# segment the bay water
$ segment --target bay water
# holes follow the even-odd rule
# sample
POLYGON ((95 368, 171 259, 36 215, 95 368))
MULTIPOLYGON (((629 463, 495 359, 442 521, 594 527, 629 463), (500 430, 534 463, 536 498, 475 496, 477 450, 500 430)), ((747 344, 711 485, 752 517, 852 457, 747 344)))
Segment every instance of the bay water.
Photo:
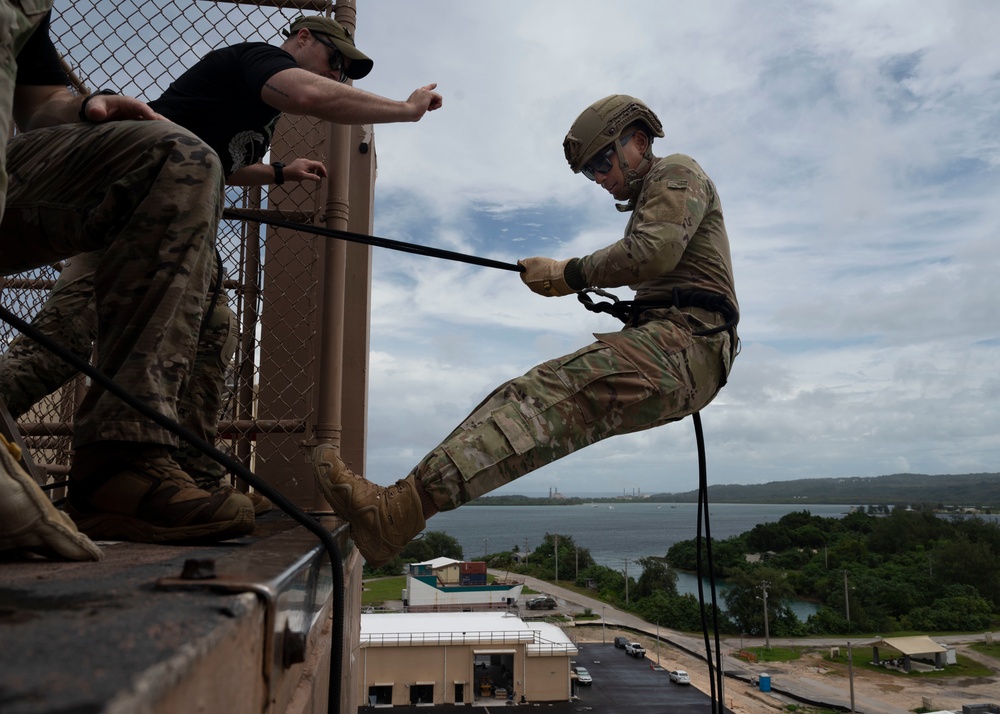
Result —
MULTIPOLYGON (((618 502, 555 506, 467 506, 451 511, 439 513, 428 522, 427 529, 444 532, 456 539, 462 547, 465 560, 476 560, 485 554, 511 550, 533 551, 548 534, 571 535, 577 547, 588 549, 595 562, 636 577, 642 573, 636 559, 651 556, 665 556, 670 546, 679 541, 695 538, 697 533, 697 504, 689 503, 676 504, 622 501, 618 502)), ((807 510, 815 516, 841 518, 849 512, 850 507, 845 505, 757 504, 710 504, 709 525, 713 539, 720 540, 751 530, 756 524, 776 521, 790 512, 807 510)), ((686 573, 678 573, 678 592, 697 594, 697 577, 686 573)), ((804 620, 817 609, 812 603, 795 601, 789 604, 799 619, 804 620)), ((575 562, 560 563, 560 578, 575 577, 575 562)), ((709 592, 705 581, 706 598, 709 592)))

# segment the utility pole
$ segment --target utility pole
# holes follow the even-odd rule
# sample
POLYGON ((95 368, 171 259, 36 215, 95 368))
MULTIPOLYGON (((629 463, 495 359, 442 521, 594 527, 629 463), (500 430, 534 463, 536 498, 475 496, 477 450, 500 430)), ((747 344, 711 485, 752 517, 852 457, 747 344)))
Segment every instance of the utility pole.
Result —
POLYGON ((606 606, 602 604, 602 643, 606 644, 606 631, 605 627, 606 623, 606 606))
POLYGON ((576 580, 579 580, 579 550, 578 546, 575 546, 575 576, 576 580))
POLYGON ((487 554, 488 556, 488 537, 487 537, 485 538, 484 539, 484 559, 485 561, 487 554))
POLYGON ((769 638, 769 620, 767 598, 767 589, 770 585, 768 581, 761 581, 761 586, 763 595, 764 617, 765 646, 768 650, 770 649, 769 638))
POLYGON ((558 576, 558 536, 557 533, 554 537, 554 546, 555 568, 555 580, 557 583, 559 579, 558 576))
POLYGON ((628 558, 625 558, 624 565, 625 587, 626 607, 629 603, 629 587, 628 568, 627 570, 628 562, 628 558))
POLYGON ((847 641, 847 650, 849 674, 851 713, 854 714, 855 710, 855 696, 854 687, 853 664, 852 649, 851 642, 847 641))
POLYGON ((845 609, 845 614, 849 632, 850 629, 851 620, 850 618, 849 599, 848 576, 848 571, 843 569, 844 587, 845 609))

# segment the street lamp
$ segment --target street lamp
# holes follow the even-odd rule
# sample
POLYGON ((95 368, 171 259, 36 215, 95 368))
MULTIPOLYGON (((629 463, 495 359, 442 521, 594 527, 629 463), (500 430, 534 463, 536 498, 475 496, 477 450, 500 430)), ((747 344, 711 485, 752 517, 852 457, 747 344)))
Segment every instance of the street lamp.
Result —
POLYGON ((606 627, 605 629, 606 621, 606 606, 602 606, 602 643, 606 645, 606 627))

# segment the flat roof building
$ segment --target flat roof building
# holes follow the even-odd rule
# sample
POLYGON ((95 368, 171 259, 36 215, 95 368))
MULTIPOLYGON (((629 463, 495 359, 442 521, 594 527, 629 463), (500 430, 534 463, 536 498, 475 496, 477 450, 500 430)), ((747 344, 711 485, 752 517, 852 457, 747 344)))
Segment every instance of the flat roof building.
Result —
POLYGON ((487 565, 484 561, 466 562, 442 557, 408 566, 406 584, 402 596, 405 612, 455 612, 489 610, 505 610, 514 605, 521 594, 524 583, 488 584, 487 565))
POLYGON ((360 651, 355 666, 358 701, 373 706, 423 704, 472 704, 483 699, 537 702, 568 701, 571 695, 571 660, 579 650, 559 627, 545 622, 527 622, 513 614, 494 612, 367 614, 361 616, 360 651))

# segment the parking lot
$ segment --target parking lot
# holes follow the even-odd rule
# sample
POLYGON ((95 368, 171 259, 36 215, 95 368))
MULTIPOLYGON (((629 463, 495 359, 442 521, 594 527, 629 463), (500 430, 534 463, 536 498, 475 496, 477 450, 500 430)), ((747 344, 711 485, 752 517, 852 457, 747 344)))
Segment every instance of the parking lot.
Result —
POLYGON ((709 697, 694 687, 670 683, 666 670, 653 670, 648 658, 639 659, 628 656, 623 649, 616 649, 613 644, 583 643, 575 660, 577 665, 587 667, 592 677, 594 684, 577 688, 578 701, 562 705, 544 706, 546 710, 557 712, 577 712, 584 706, 590 711, 600 714, 615 714, 623 712, 642 712, 672 714, 681 714, 685 712, 711 712, 711 703, 709 697))

